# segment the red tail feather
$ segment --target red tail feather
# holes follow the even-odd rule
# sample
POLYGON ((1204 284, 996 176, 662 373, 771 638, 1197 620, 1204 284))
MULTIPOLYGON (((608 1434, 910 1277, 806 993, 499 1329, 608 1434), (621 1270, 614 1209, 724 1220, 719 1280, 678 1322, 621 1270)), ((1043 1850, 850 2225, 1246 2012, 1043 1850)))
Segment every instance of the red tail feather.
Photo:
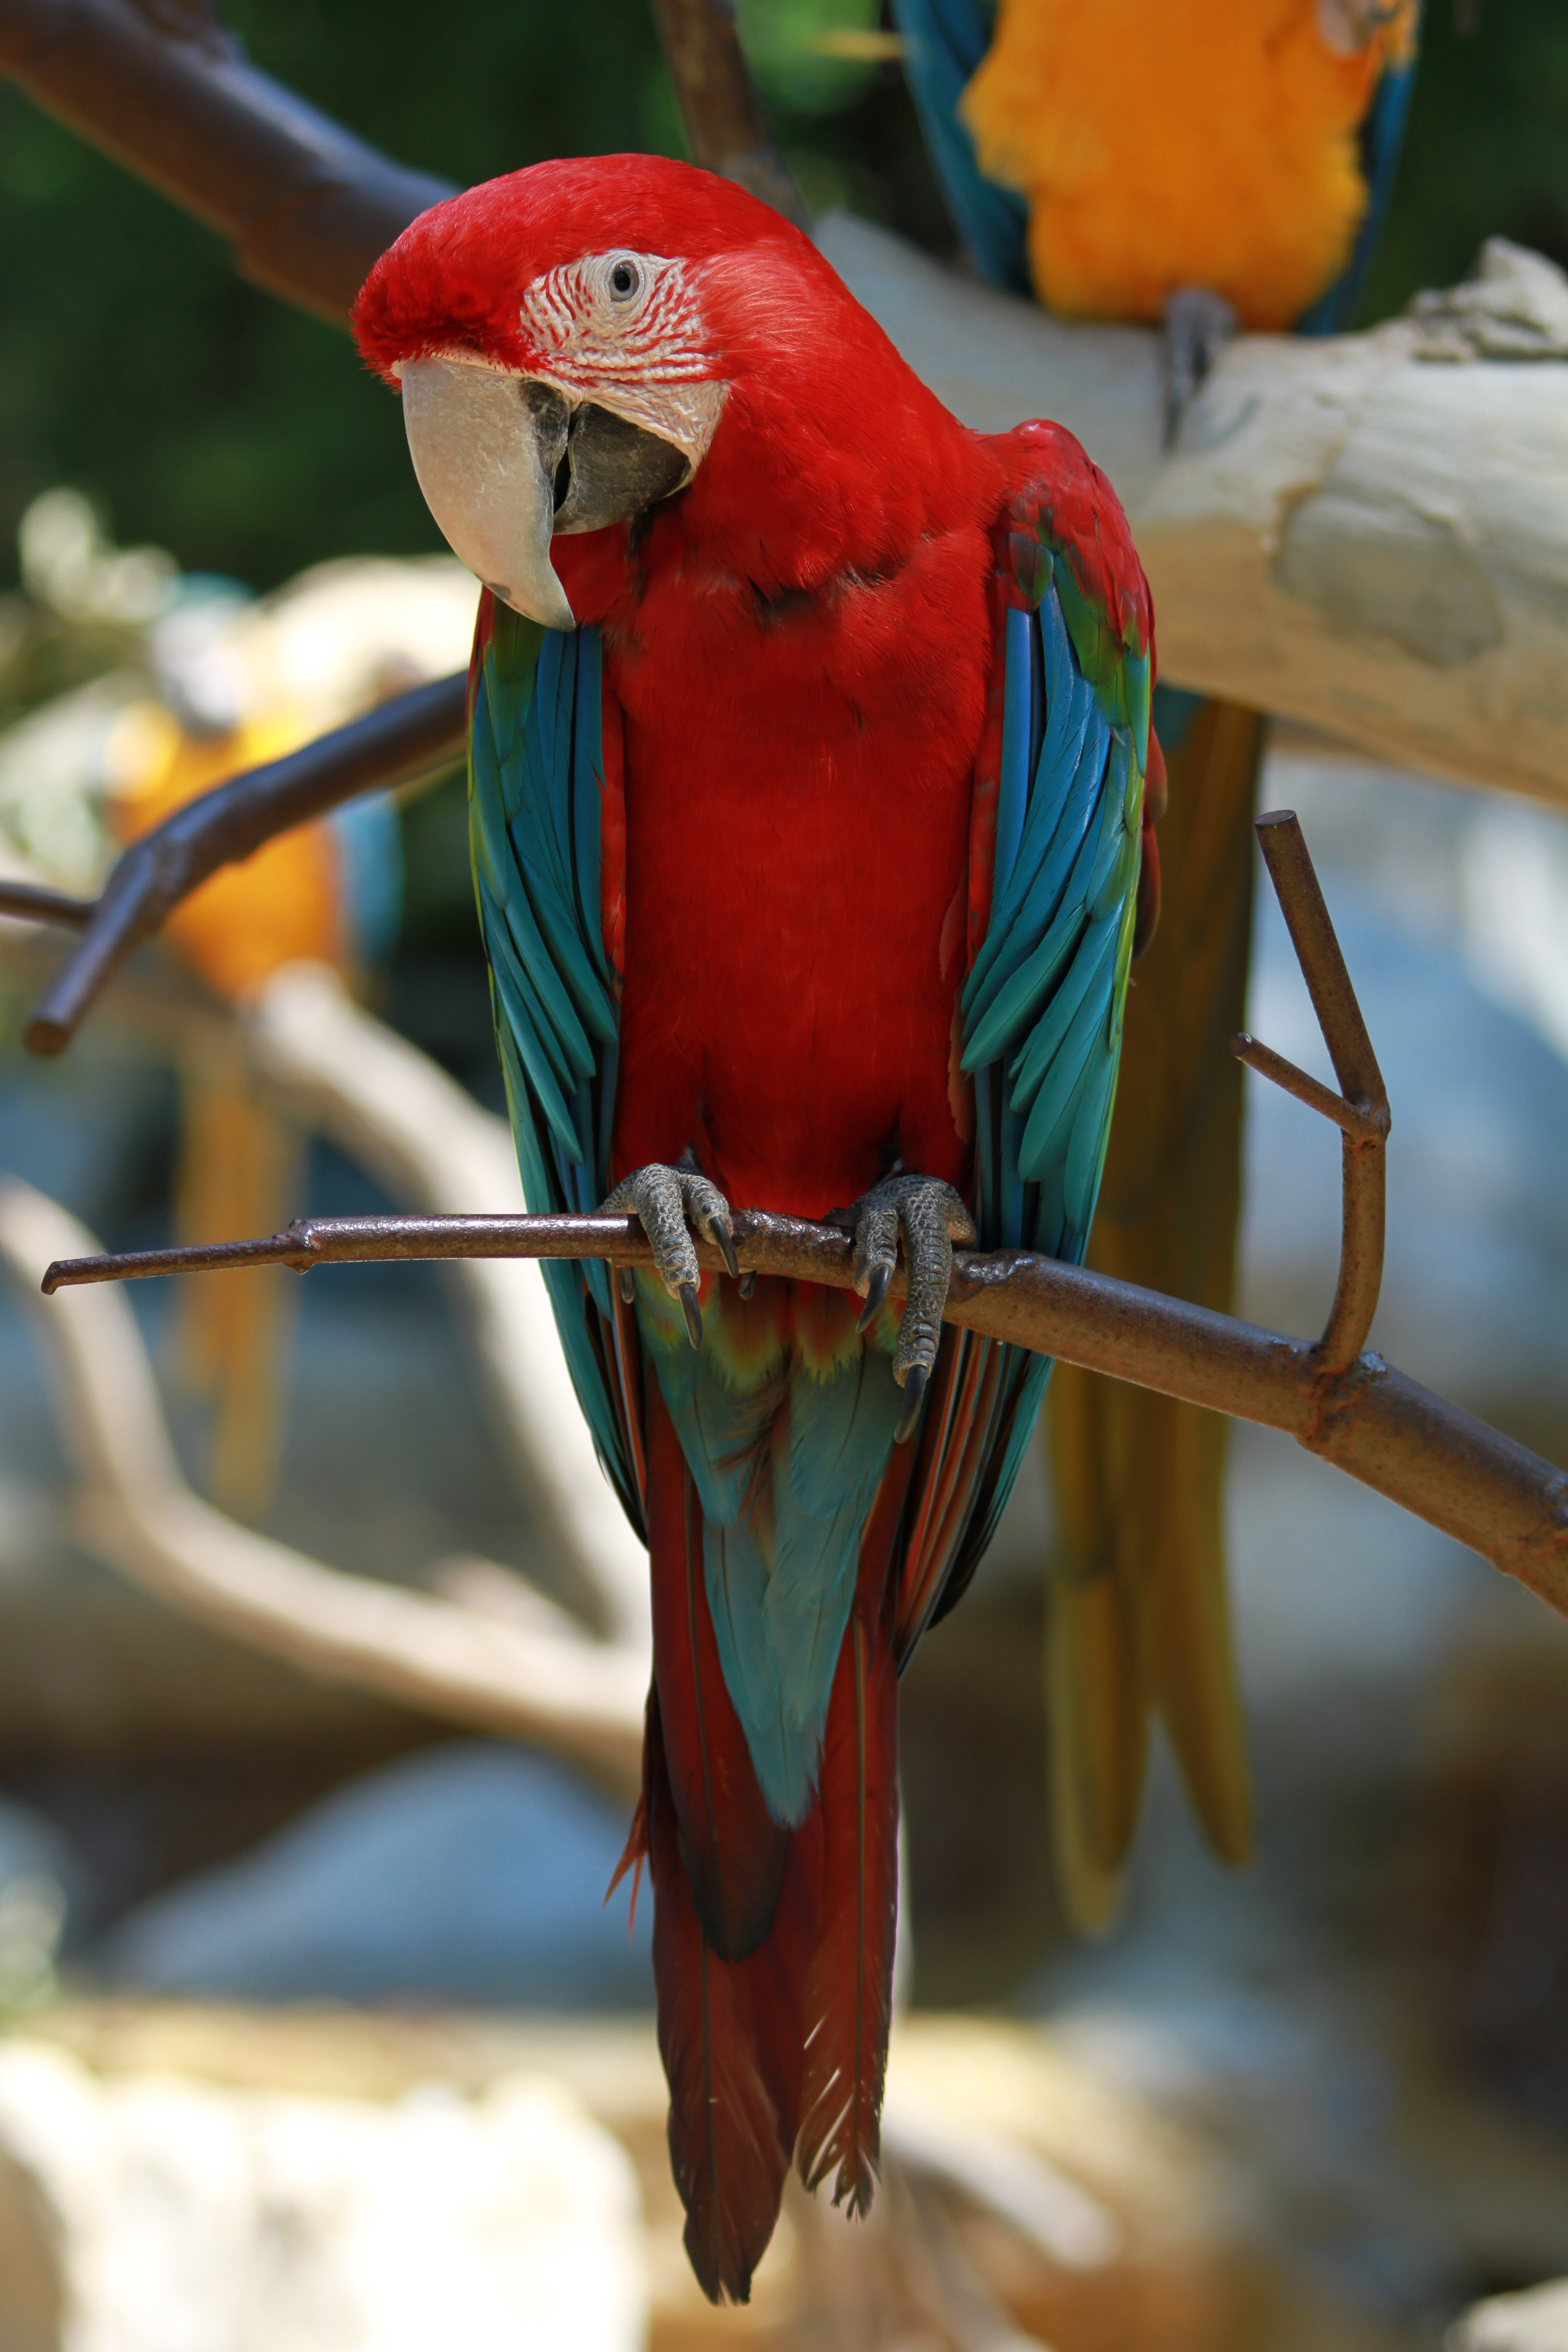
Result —
POLYGON ((785 1866, 790 1834, 766 1811, 740 1721, 725 1683, 709 1610, 702 1557, 702 1519, 696 1490, 654 1374, 645 1381, 655 1674, 680 1849, 699 1916, 715 1952, 734 1961, 758 1948, 769 1933, 785 1866))
POLYGON ((646 1704, 641 1789, 626 1841, 603 1899, 606 1906, 628 1871, 634 1872, 629 1906, 628 1938, 635 1933, 636 1912, 643 1866, 648 1855, 648 1816, 651 1743, 657 1695, 651 1688, 646 1704))
POLYGON ((650 1707, 648 1741, 649 1854, 655 1897, 654 1953, 659 2046, 671 2095, 668 2134, 673 2176, 688 2214, 684 2242, 697 2278, 710 2300, 748 2301, 752 2273, 772 2236, 797 2131, 800 2105, 805 1985, 822 1883, 821 1810, 814 1809, 792 1837, 772 1929, 762 1947, 735 1963, 720 1959, 703 1931, 682 1859, 656 1700, 650 1707))
POLYGON ((893 1659, 894 1595, 888 1570, 915 1449, 897 1448, 864 1533, 857 1596, 837 1672, 826 1727, 819 1786, 824 1833, 823 1892, 819 1930, 807 1984, 807 2034, 798 2163, 803 2179, 813 2190, 837 2167, 833 2200, 863 2215, 870 2205, 879 2162, 879 2124, 889 2024, 897 1899, 897 1675, 893 1659))

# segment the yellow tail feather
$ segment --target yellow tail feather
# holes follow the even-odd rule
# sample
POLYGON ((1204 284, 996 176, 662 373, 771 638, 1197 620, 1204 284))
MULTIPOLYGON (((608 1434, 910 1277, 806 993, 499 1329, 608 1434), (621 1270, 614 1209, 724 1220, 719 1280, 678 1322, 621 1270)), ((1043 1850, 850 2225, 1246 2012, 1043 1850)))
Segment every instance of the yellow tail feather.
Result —
MULTIPOLYGON (((210 1489, 221 1507, 247 1516, 262 1510, 270 1497, 281 1437, 286 1390, 284 1365, 293 1304, 289 1276, 279 1268, 204 1275, 183 1286, 177 1311, 175 1344, 180 1372, 190 1390, 216 1405, 210 1489)), ((232 1067, 192 1069, 185 1076, 175 1222, 182 1244, 278 1231, 298 1205, 302 1139, 248 1085, 237 1058, 232 1067)))
MULTIPOLYGON (((1061 1557, 1050 1593, 1047 1632, 1053 1815, 1058 1881, 1069 1919, 1083 1932, 1102 1931, 1116 1915, 1121 1867, 1136 1825, 1152 1713, 1163 1717, 1194 1805, 1216 1853, 1238 1864, 1251 1853, 1252 1806, 1229 1624, 1222 1527, 1226 1423, 1196 1408, 1060 1364, 1051 1390, 1050 1444, 1061 1524, 1061 1557)), ((1163 888, 1160 927, 1130 989, 1117 1107, 1089 1265, 1223 1310, 1232 1306, 1240 1192, 1242 1073, 1227 1048, 1243 1022, 1251 917, 1253 813, 1263 724, 1258 714, 1213 701, 1197 711, 1177 751, 1167 755, 1171 801, 1159 834, 1163 888)))

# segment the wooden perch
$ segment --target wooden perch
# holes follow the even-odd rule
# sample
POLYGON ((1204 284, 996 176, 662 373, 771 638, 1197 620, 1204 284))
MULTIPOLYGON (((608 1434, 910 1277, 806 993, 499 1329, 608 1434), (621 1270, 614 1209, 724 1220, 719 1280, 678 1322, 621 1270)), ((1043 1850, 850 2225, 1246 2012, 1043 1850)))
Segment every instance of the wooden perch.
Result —
POLYGON ((1154 596, 1161 677, 1300 719, 1397 764, 1521 791, 1568 808, 1568 281, 1550 262, 1494 240, 1474 283, 1421 301, 1411 315, 1367 333, 1325 341, 1246 335, 1229 345, 1185 413, 1176 450, 1163 451, 1158 337, 1140 329, 1066 324, 1013 298, 958 278, 887 232, 840 214, 820 225, 820 246, 913 367, 953 411, 977 429, 1004 430, 1024 415, 1047 415, 1070 426, 1110 476, 1126 505, 1154 596))
MULTIPOLYGON (((151 1367, 127 1301, 111 1287, 83 1292, 38 1318, 61 1399, 60 1425, 76 1454, 84 1487, 76 1516, 81 1538, 113 1567, 180 1612, 311 1674, 376 1693, 476 1729, 538 1742, 583 1761, 629 1787, 638 1780, 647 1659, 639 1646, 600 1643, 565 1630, 569 1622, 541 1600, 538 1616, 561 1631, 524 1629, 422 1594, 335 1570, 226 1517, 196 1496, 183 1479, 164 1423, 151 1367)), ((0 1183, 0 1257, 33 1296, 39 1255, 94 1248, 93 1237, 55 1203, 17 1181, 0 1183)))
MULTIPOLYGON (((1568 285, 1550 263, 1498 244, 1489 247, 1479 279, 1372 333, 1323 341, 1243 336, 1224 354, 1187 412, 1175 452, 1163 450, 1157 338, 1141 330, 1068 324, 954 275, 883 230, 836 215, 818 232, 823 249, 916 369, 960 416, 986 430, 1045 414, 1069 425, 1110 474, 1129 509, 1154 593, 1165 678, 1293 717, 1395 762, 1568 803, 1568 285)), ((402 171, 249 65, 201 0, 0 0, 0 66, 46 108, 230 236, 239 268, 272 290, 341 322, 368 265, 419 210, 452 191, 442 182, 402 171)), ((658 0, 658 13, 695 152, 790 203, 744 79, 726 12, 709 0, 658 0)))

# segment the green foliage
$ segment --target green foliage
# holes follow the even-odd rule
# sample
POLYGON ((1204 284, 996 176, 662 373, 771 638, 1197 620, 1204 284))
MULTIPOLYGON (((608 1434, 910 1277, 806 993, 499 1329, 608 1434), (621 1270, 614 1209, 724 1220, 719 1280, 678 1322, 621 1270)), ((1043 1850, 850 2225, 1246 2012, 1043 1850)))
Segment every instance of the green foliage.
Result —
POLYGON ((862 96, 876 68, 862 57, 855 57, 853 36, 876 30, 880 18, 877 0, 736 0, 736 20, 748 60, 770 103, 793 114, 837 113, 862 96))
POLYGON ((1452 284, 1468 273, 1485 237, 1495 233, 1533 247, 1568 268, 1568 12, 1559 0, 1480 0, 1479 30, 1465 37, 1455 31, 1452 0, 1427 0, 1423 52, 1405 149, 1389 218, 1369 278, 1362 315, 1371 320, 1395 313, 1420 289, 1452 284))

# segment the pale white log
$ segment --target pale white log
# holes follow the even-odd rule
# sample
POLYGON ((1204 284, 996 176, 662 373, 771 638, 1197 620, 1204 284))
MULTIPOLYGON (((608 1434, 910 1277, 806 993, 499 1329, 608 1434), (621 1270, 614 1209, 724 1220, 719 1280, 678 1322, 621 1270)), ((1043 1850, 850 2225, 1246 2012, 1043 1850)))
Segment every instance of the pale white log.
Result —
MULTIPOLYGON (((258 1068, 303 1118, 372 1171, 402 1205, 432 1214, 521 1213, 524 1206, 510 1130, 414 1046, 356 1005, 326 967, 300 963, 275 974, 259 994, 246 1023, 249 1051, 258 1068)), ((651 1647, 647 1560, 598 1462, 589 1430, 575 1399, 541 1272, 533 1262, 465 1260, 450 1269, 469 1310, 483 1367, 485 1392, 527 1498, 533 1529, 609 1635, 647 1654, 651 1647)))
POLYGON ((39 1297, 38 1277, 52 1258, 97 1253, 101 1244, 58 1205, 16 1180, 0 1184, 0 1257, 35 1303, 60 1398, 60 1422, 83 1480, 76 1523, 87 1547, 175 1609, 313 1675, 367 1689, 475 1728, 542 1742, 631 1783, 638 1777, 647 1665, 644 1652, 571 1633, 504 1623, 417 1592, 342 1573, 238 1524, 203 1502, 185 1484, 170 1441, 153 1374, 127 1298, 116 1285, 89 1286, 39 1297))
POLYGON ((1176 448, 1163 448, 1159 338, 1151 331, 1060 322, 1026 302, 955 276, 887 232, 839 213, 821 226, 822 248, 910 363, 952 410, 977 429, 1001 431, 1028 416, 1050 415, 1077 433, 1122 496, 1153 591, 1162 677, 1300 720, 1403 766, 1522 792, 1568 807, 1568 281, 1546 260, 1494 240, 1473 283, 1420 300, 1409 316, 1364 334, 1325 340, 1245 335, 1226 349, 1185 414, 1176 448))

